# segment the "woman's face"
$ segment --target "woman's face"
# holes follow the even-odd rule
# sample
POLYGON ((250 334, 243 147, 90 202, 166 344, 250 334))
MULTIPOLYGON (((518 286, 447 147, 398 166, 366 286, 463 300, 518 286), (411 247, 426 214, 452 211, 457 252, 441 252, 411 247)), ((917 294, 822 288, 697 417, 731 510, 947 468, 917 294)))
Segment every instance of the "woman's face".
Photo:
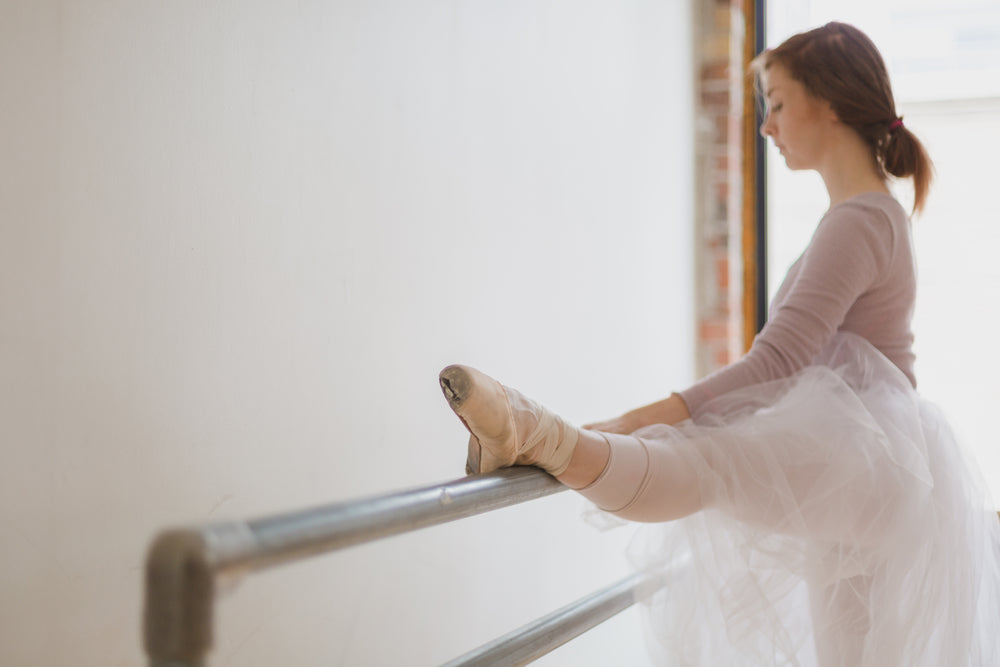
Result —
POLYGON ((809 94, 801 83, 791 77, 781 65, 775 64, 768 67, 763 77, 767 114, 759 130, 764 137, 770 137, 784 158, 788 167, 793 170, 816 169, 822 165, 831 137, 829 130, 836 117, 828 103, 809 94))

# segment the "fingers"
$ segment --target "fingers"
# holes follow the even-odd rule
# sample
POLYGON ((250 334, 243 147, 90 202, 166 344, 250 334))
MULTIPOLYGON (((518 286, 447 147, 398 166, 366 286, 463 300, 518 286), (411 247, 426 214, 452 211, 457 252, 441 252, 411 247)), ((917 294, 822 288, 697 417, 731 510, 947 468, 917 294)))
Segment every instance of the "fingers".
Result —
POLYGON ((583 426, 583 429, 608 433, 626 434, 630 432, 620 418, 606 421, 588 424, 583 426))

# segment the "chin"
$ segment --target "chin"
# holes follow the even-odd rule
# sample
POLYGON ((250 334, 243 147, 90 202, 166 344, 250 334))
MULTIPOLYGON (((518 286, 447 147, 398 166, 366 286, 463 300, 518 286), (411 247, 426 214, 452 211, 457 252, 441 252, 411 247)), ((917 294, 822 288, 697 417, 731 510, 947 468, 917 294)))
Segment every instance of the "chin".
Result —
POLYGON ((786 155, 785 159, 786 167, 791 171, 800 171, 807 170, 810 168, 798 162, 793 159, 789 159, 786 155))

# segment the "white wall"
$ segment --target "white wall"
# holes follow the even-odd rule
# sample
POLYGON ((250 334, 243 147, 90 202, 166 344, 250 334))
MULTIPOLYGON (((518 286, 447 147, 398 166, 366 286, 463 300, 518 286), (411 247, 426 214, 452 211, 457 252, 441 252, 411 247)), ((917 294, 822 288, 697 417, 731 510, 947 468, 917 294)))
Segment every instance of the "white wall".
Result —
MULTIPOLYGON (((583 423, 660 397, 692 380, 692 84, 690 10, 687 1, 453 0, 262 1, 4 0, 0 8, 0 612, 0 665, 139 665, 140 581, 147 542, 162 526, 256 516, 460 477, 466 436, 440 395, 435 374, 449 362, 476 364, 583 423)), ((220 601, 213 665, 431 665, 452 657, 625 574, 624 531, 601 534, 581 522, 579 498, 566 493, 525 506, 261 573, 220 601)), ((549 665, 641 664, 643 651, 633 612, 542 660, 549 665)))

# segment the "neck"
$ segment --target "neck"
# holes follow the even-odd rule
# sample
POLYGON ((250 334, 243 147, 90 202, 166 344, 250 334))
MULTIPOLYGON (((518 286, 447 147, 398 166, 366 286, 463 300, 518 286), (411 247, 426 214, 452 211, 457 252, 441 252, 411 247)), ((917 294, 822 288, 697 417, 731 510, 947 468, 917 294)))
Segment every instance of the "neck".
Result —
POLYGON ((879 172, 869 148, 855 131, 845 125, 838 125, 836 131, 832 133, 831 138, 824 162, 817 170, 823 179, 829 196, 831 207, 867 192, 889 193, 886 183, 879 172))

